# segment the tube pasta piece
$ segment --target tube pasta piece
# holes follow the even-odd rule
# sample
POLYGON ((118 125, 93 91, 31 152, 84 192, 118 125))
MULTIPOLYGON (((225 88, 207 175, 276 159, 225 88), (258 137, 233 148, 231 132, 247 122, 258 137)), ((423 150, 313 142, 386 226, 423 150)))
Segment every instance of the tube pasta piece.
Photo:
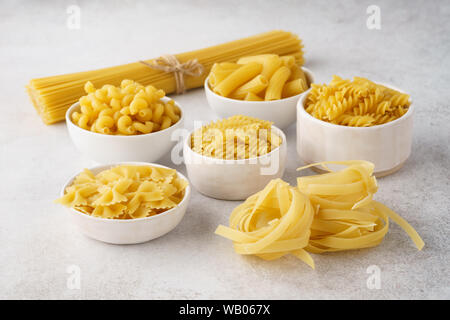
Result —
POLYGON ((95 175, 87 169, 77 176, 72 184, 67 188, 63 197, 54 201, 88 215, 110 219, 125 219, 142 218, 161 213, 177 206, 183 199, 188 182, 178 177, 176 170, 172 169, 149 166, 120 165, 107 170, 102 171, 95 175))
POLYGON ((242 66, 236 63, 222 62, 224 63, 218 63, 214 64, 211 70, 208 80, 209 85, 213 87, 217 85, 222 81, 235 70, 241 67, 242 66))
POLYGON ((153 123, 154 122, 148 121, 144 124, 140 122, 133 122, 133 127, 139 132, 144 134, 151 133, 153 129, 153 123))
POLYGON ((307 90, 307 86, 301 78, 286 83, 283 88, 282 95, 283 98, 292 96, 297 95, 307 90))
POLYGON ((172 121, 170 117, 166 116, 163 116, 161 121, 161 125, 160 130, 163 130, 171 126, 172 121))
POLYGON ((295 65, 290 68, 291 72, 291 74, 288 80, 289 81, 295 80, 298 79, 302 79, 304 82, 306 86, 306 89, 310 87, 309 86, 308 80, 305 74, 300 66, 296 65, 295 65))
POLYGON ((130 116, 124 115, 118 119, 117 124, 118 132, 124 135, 131 135, 135 134, 136 130, 133 126, 132 127, 133 121, 130 116))
POLYGON ((282 61, 279 56, 275 55, 271 55, 266 58, 263 62, 263 69, 261 73, 263 76, 270 80, 270 79, 277 69, 281 66, 282 62, 282 61))
POLYGON ((215 87, 212 89, 217 93, 226 97, 234 90, 256 76, 260 73, 262 69, 262 65, 258 63, 254 62, 249 63, 244 65, 234 71, 222 81, 215 87))
POLYGON ((237 64, 233 62, 227 63, 218 63, 213 66, 209 75, 208 84, 212 91, 222 96, 240 100, 257 101, 261 101, 257 96, 264 98, 261 100, 275 100, 292 96, 300 93, 308 89, 309 85, 305 75, 296 60, 298 58, 294 55, 280 56, 276 54, 264 54, 262 55, 243 57, 238 60, 237 64))
POLYGON ((279 57, 275 54, 261 54, 263 55, 249 56, 240 58, 237 62, 239 64, 247 64, 252 62, 256 62, 262 64, 269 58, 279 57))
POLYGON ((248 92, 245 97, 244 100, 249 101, 264 101, 264 99, 263 99, 257 95, 251 92, 248 92))
POLYGON ((281 57, 282 65, 287 67, 290 68, 295 65, 295 60, 294 56, 283 56, 281 57))
POLYGON ((314 268, 313 260, 304 249, 307 246, 314 214, 314 210, 308 198, 296 189, 280 179, 271 181, 263 190, 248 198, 245 202, 234 209, 230 217, 229 227, 219 225, 215 233, 233 241, 236 254, 255 255, 267 260, 272 260, 288 254, 292 254, 314 268))
POLYGON ((274 150, 282 144, 282 138, 276 134, 271 129, 272 122, 241 115, 236 115, 229 118, 218 121, 205 126, 193 132, 191 136, 191 146, 192 150, 205 156, 221 159, 235 160, 252 158, 266 154, 274 150))
POLYGON ((80 98, 80 112, 73 112, 71 118, 73 123, 84 129, 103 134, 120 135, 130 135, 151 133, 168 127, 178 122, 180 118, 181 112, 171 99, 167 104, 160 99, 165 96, 165 92, 150 85, 145 87, 138 83, 128 79, 124 79, 119 87, 111 85, 104 85, 101 89, 96 89, 92 83, 88 82, 85 86, 87 95, 80 98), (164 126, 161 126, 163 117, 171 119, 165 121, 164 126))
POLYGON ((262 75, 258 75, 250 81, 235 90, 231 95, 232 98, 237 99, 244 99, 247 94, 251 92, 252 93, 257 94, 264 90, 267 86, 268 85, 268 81, 266 77, 262 75))
POLYGON ((237 63, 229 62, 222 62, 217 64, 218 67, 225 70, 235 70, 241 67, 241 65, 237 63))
POLYGON ((274 73, 269 82, 268 86, 266 90, 265 99, 266 101, 275 100, 281 99, 282 93, 283 88, 286 82, 289 77, 291 72, 289 68, 285 66, 282 66, 274 73))

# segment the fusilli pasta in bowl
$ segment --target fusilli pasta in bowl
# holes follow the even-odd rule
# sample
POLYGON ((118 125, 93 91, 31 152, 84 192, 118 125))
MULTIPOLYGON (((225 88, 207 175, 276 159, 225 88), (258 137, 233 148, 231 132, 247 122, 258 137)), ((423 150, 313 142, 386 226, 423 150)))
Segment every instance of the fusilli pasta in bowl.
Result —
POLYGON ((142 162, 121 162, 108 165, 104 165, 88 168, 74 175, 66 182, 61 191, 60 198, 54 202, 67 206, 73 223, 77 226, 82 233, 91 238, 101 241, 114 244, 132 244, 145 242, 161 236, 169 232, 177 226, 182 219, 187 209, 191 192, 190 185, 185 176, 173 169, 157 164, 142 162))
POLYGON ((143 161, 152 162, 156 161, 169 152, 177 142, 170 139, 173 132, 182 128, 184 124, 184 112, 179 103, 167 97, 163 97, 160 99, 163 103, 176 105, 179 112, 179 117, 178 121, 166 128, 154 132, 138 134, 123 135, 117 134, 113 135, 90 131, 83 128, 73 122, 73 114, 80 111, 80 103, 78 102, 71 106, 66 113, 66 122, 69 134, 76 147, 87 157, 99 163, 105 163, 129 161, 143 161))
POLYGON ((189 179, 197 191, 209 197, 226 200, 242 200, 259 190, 271 180, 281 177, 284 173, 287 154, 287 146, 286 137, 281 129, 271 125, 271 122, 241 115, 238 115, 215 122, 193 131, 185 140, 183 146, 183 153, 189 179))
MULTIPOLYGON (((297 110, 297 151, 301 160, 307 164, 325 161, 344 161, 354 159, 362 159, 375 163, 375 175, 379 177, 391 174, 400 169, 411 153, 414 106, 409 96, 401 90, 391 85, 383 83, 376 83, 368 81, 376 86, 374 92, 362 93, 350 86, 341 92, 329 86, 312 84, 312 88, 298 101, 297 110), (388 94, 384 99, 377 87, 384 88, 390 92, 397 92, 399 98, 390 105, 400 105, 403 110, 393 116, 394 108, 384 101, 390 99, 388 94), (393 115, 390 119, 380 119, 384 116, 393 115), (327 101, 326 105, 320 101, 327 101), (365 95, 361 98, 360 94, 365 95)), ((348 81, 335 76, 332 82, 348 81)), ((358 81, 365 81, 366 79, 354 78, 358 81)))
MULTIPOLYGON (((213 109, 214 112, 222 118, 226 118, 238 114, 262 119, 272 121, 275 126, 281 129, 285 129, 290 125, 295 122, 296 110, 296 104, 300 98, 306 91, 291 96, 276 100, 261 101, 257 100, 242 100, 220 95, 213 91, 210 86, 208 77, 204 82, 205 92, 209 106, 213 109)), ((305 67, 301 67, 305 77, 307 79, 308 85, 314 81, 314 77, 311 71, 305 67)))

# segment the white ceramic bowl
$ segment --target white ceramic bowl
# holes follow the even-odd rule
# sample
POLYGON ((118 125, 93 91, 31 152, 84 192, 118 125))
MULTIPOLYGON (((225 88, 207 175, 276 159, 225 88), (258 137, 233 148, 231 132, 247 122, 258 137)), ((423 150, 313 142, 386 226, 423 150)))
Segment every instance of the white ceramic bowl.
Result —
MULTIPOLYGON (((159 159, 170 151, 176 143, 172 138, 172 133, 176 130, 183 127, 184 117, 184 111, 177 102, 176 104, 181 110, 181 116, 178 122, 166 129, 159 131, 146 134, 126 136, 122 135, 109 135, 92 132, 81 128, 72 122, 71 116, 74 111, 79 111, 79 103, 75 103, 68 110, 66 114, 66 122, 70 137, 77 148, 87 157, 99 163, 107 163, 127 161, 138 161, 153 162, 159 159)), ((160 100, 166 102, 172 99, 165 97, 160 100)))
MULTIPOLYGON (((379 177, 388 175, 400 169, 409 156, 411 151, 414 107, 412 103, 406 114, 399 118, 386 124, 369 127, 353 127, 337 125, 320 120, 307 113, 304 108, 309 91, 299 100, 297 110, 297 151, 300 158, 305 164, 309 164, 324 161, 355 160, 366 160, 375 163, 375 175, 379 177)), ((387 84, 380 83, 385 86, 403 92, 397 88, 387 84)), ((315 171, 322 171, 316 167, 315 171)))
MULTIPOLYGON (((134 219, 108 219, 90 216, 72 208, 68 208, 71 220, 79 229, 82 233, 91 238, 108 243, 115 244, 133 244, 142 243, 162 236, 174 229, 182 219, 185 213, 189 203, 191 190, 189 184, 185 190, 185 194, 183 199, 176 207, 157 215, 149 217, 134 219)), ((95 174, 108 169, 114 166, 123 164, 132 165, 141 165, 168 168, 161 165, 151 163, 139 162, 122 162, 109 165, 96 166, 88 169, 95 174)), ((79 173, 69 179, 62 189, 60 195, 63 196, 67 187, 70 186, 75 178, 79 173)), ((188 180, 183 175, 177 172, 178 176, 183 179, 188 180)))
POLYGON ((267 154, 254 158, 242 160, 228 160, 220 159, 204 156, 193 151, 191 147, 191 133, 185 140, 183 147, 183 153, 189 179, 192 185, 201 193, 209 197, 225 200, 243 200, 264 188, 270 180, 282 177, 285 169, 287 146, 286 137, 282 131, 272 125, 273 132, 279 135, 283 140, 281 145, 267 154))
MULTIPOLYGON (((207 78, 204 84, 207 100, 210 106, 219 117, 226 118, 235 115, 240 114, 257 118, 272 121, 275 126, 279 128, 284 129, 296 121, 296 106, 299 99, 304 93, 283 99, 271 101, 247 101, 228 98, 221 96, 215 93, 210 89, 207 78)), ((302 67, 303 70, 310 84, 315 81, 312 72, 306 68, 302 67)))

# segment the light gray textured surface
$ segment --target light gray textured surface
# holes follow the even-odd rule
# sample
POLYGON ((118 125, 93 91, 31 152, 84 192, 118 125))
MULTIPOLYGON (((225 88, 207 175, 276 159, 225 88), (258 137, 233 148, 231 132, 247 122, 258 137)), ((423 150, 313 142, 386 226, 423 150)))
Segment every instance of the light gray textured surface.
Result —
MULTIPOLYGON (((253 299, 352 298, 373 299, 450 298, 448 237, 450 218, 449 181, 450 173, 449 126, 450 76, 450 4, 446 1, 220 1, 158 1, 124 2, 75 1, 1 1, 0 6, 1 115, 0 120, 1 215, 0 232, 0 298, 75 298, 195 298, 246 298, 253 299), (283 29, 295 32, 304 40, 307 67, 313 70, 319 82, 329 81, 334 73, 348 78, 357 75, 392 84, 412 94, 416 108, 413 153, 401 172, 379 180, 380 190, 376 197, 407 219, 422 236, 426 244, 423 252, 418 252, 408 237, 397 225, 393 225, 381 245, 373 249, 313 256, 317 265, 315 272, 293 256, 272 262, 236 255, 230 242, 213 234, 217 224, 226 222, 230 212, 238 203, 209 199, 194 191, 190 206, 184 219, 174 231, 163 237, 145 244, 126 246, 109 245, 85 238, 69 222, 64 208, 52 203, 66 178, 91 163, 79 154, 69 139, 64 123, 48 126, 42 125, 23 89, 30 78, 109 66, 203 47, 271 29, 283 29), (373 4, 381 8, 382 30, 366 29, 366 7, 373 4), (81 8, 81 30, 68 30, 66 8, 73 3, 81 8), (381 268, 381 290, 367 289, 367 269, 372 264, 381 268), (67 268, 72 264, 81 268, 81 289, 67 289, 67 268)), ((191 128, 194 120, 213 119, 202 90, 198 89, 176 98, 188 111, 186 125, 191 128)), ((295 169, 299 164, 295 149, 295 124, 287 130, 289 159, 285 179, 295 184, 295 169)), ((168 157, 160 162, 172 167, 168 157)), ((177 167, 185 174, 185 167, 177 167)))

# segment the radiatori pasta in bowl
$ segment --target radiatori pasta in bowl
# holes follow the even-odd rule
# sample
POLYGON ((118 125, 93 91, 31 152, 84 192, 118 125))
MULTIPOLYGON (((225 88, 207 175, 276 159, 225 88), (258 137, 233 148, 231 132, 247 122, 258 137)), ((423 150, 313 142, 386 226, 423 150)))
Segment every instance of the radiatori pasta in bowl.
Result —
POLYGON ((388 175, 400 169, 409 156, 411 151, 414 107, 410 96, 399 89, 388 84, 373 82, 367 79, 356 77, 351 81, 335 76, 329 85, 312 84, 312 88, 299 100, 297 108, 297 151, 300 158, 307 164, 325 161, 344 161, 354 159, 361 159, 369 161, 375 164, 375 176, 379 177, 388 175))
POLYGON ((220 63, 214 65, 204 85, 207 99, 210 106, 220 117, 224 118, 239 114, 272 121, 276 127, 283 129, 295 122, 296 104, 301 95, 309 88, 310 83, 314 81, 311 71, 299 65, 292 56, 281 56, 270 54, 240 58, 236 63, 220 63))
POLYGON ((124 162, 111 165, 96 166, 82 171, 71 177, 63 187, 59 198, 54 202, 67 206, 73 222, 77 225, 82 233, 91 238, 112 244, 127 244, 142 243, 161 236, 167 233, 176 227, 183 217, 186 211, 190 197, 190 187, 187 179, 181 174, 175 170, 161 165, 142 162, 124 162))
POLYGON ((85 86, 87 95, 80 98, 79 102, 70 107, 66 114, 66 121, 70 137, 78 149, 87 157, 101 163, 107 163, 125 161, 145 161, 152 162, 157 160, 169 152, 176 142, 171 139, 172 133, 183 126, 184 114, 180 105, 173 100, 164 96, 164 92, 151 86, 143 86, 130 80, 124 80, 119 88, 107 84, 100 89, 95 89, 89 81, 85 86))
POLYGON ((183 146, 184 159, 191 184, 201 193, 210 197, 226 200, 242 200, 261 189, 271 180, 282 176, 285 168, 287 149, 286 137, 282 131, 267 121, 240 115, 236 115, 226 119, 220 120, 193 131, 186 139, 183 146))

